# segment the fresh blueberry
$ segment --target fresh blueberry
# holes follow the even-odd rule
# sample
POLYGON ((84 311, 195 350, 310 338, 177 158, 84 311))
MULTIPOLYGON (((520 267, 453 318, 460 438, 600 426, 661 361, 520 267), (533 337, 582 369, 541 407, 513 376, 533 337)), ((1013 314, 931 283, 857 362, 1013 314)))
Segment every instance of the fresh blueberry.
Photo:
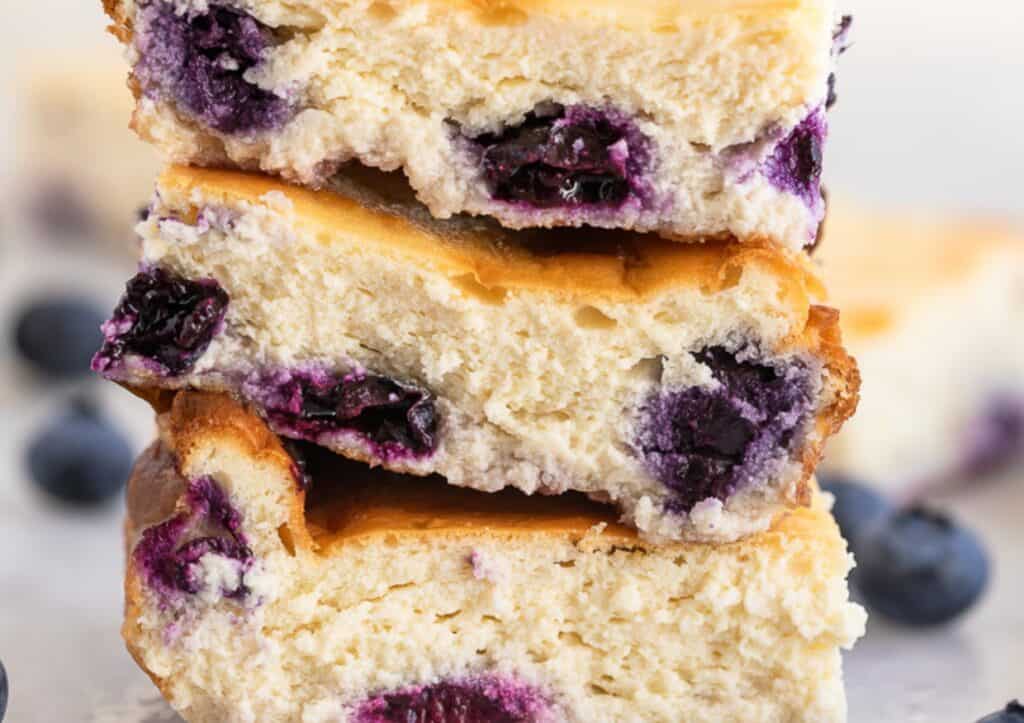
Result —
POLYGON ((868 606, 888 618, 910 625, 925 626, 945 623, 960 615, 977 601, 988 583, 990 567, 986 552, 976 535, 943 514, 917 505, 885 516, 863 532, 856 548, 857 565, 851 578, 868 606))
POLYGON ((6 712, 8 699, 8 690, 9 688, 7 674, 2 662, 0 662, 0 721, 3 721, 6 712))
POLYGON ((37 370, 51 377, 66 379, 88 374, 90 367, 90 359, 103 340, 100 328, 104 320, 104 314, 90 300, 77 296, 57 296, 29 302, 17 315, 14 330, 14 344, 20 355, 37 370))
POLYGON ((835 499, 832 513, 843 535, 855 551, 862 534, 890 512, 890 505, 884 497, 866 484, 845 476, 824 474, 819 476, 819 483, 822 490, 831 493, 835 499))
POLYGON ((129 442, 107 421, 96 413, 76 405, 43 430, 31 441, 27 454, 28 470, 34 482, 50 495, 62 501, 74 504, 89 505, 101 503, 118 493, 125 484, 132 466, 132 452, 129 442))
POLYGON ((1017 700, 1012 700, 1003 709, 988 715, 978 720, 977 723, 1024 723, 1024 706, 1017 700))

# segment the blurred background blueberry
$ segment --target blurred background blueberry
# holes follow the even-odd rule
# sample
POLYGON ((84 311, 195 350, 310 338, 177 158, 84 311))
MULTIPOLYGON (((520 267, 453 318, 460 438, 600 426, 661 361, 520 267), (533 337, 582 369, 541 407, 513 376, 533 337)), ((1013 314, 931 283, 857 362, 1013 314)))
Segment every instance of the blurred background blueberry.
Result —
POLYGON ((978 720, 977 723, 1024 723, 1024 706, 1017 700, 1013 700, 1006 705, 1003 709, 988 715, 978 720))
POLYGON ((858 563, 850 579, 871 610, 903 624, 925 626, 947 623, 967 610, 978 600, 988 584, 990 573, 988 555, 977 536, 945 514, 925 507, 913 506, 877 518, 864 529, 858 531, 857 543, 854 549, 858 563))
POLYGON ((40 374, 59 379, 68 379, 89 375, 91 357, 99 348, 103 339, 99 326, 105 321, 105 313, 97 304, 82 296, 60 295, 35 299, 25 304, 15 316, 13 334, 15 347, 21 358, 40 374))
POLYGON ((102 415, 90 400, 75 400, 65 412, 50 422, 31 440, 27 453, 27 466, 32 479, 38 487, 54 498, 69 504, 88 506, 106 502, 121 490, 128 478, 133 460, 132 448, 128 440, 102 415))

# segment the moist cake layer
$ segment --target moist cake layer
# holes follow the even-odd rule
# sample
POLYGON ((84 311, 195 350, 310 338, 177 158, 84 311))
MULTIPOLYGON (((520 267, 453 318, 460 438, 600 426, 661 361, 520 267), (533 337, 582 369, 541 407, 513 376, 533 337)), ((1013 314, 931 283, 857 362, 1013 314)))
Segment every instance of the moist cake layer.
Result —
POLYGON ((225 397, 188 393, 161 420, 161 441, 142 456, 129 487, 125 638, 130 650, 173 706, 190 721, 343 721, 354 723, 418 720, 558 722, 775 720, 842 721, 845 717, 839 650, 863 631, 863 612, 848 601, 844 578, 852 561, 821 500, 782 517, 771 529, 739 543, 715 546, 692 544, 649 545, 615 521, 615 512, 576 495, 532 499, 512 490, 488 495, 444 485, 440 480, 396 476, 323 453, 307 455, 310 490, 298 484, 292 458, 259 420, 225 397), (147 541, 151 531, 194 512, 197 484, 220 501, 205 509, 225 509, 251 550, 251 560, 240 574, 237 560, 212 548, 196 561, 202 583, 198 591, 172 590, 151 582, 147 541), (245 595, 225 594, 225 580, 245 584, 245 595))
POLYGON ((346 175, 347 195, 307 191, 251 175, 175 168, 163 175, 149 220, 141 224, 143 266, 105 329, 107 341, 93 365, 107 377, 137 388, 197 388, 229 392, 252 406, 279 433, 398 471, 444 475, 452 484, 553 494, 575 489, 618 505, 626 519, 651 538, 731 540, 765 527, 784 507, 806 500, 806 484, 825 440, 852 411, 856 401, 857 371, 839 343, 836 312, 814 304, 823 291, 804 255, 726 243, 676 244, 649 236, 598 231, 513 233, 479 219, 436 221, 379 173, 346 175))
POLYGON ((829 447, 826 466, 896 487, 969 478, 1024 459, 1024 347, 1016 330, 1024 328, 1024 232, 992 219, 958 217, 926 211, 896 213, 862 208, 839 199, 820 252, 833 301, 843 310, 842 331, 864 375, 863 398, 857 415, 829 447))
POLYGON ((799 248, 813 241, 824 213, 820 182, 826 107, 834 101, 834 58, 844 49, 850 20, 835 18, 832 0, 696 3, 650 2, 621 7, 613 3, 539 2, 486 4, 432 0, 296 2, 104 0, 116 34, 125 42, 138 102, 132 125, 176 162, 258 169, 310 186, 330 186, 338 165, 353 159, 385 170, 403 169, 420 198, 438 218, 460 213, 490 215, 509 227, 586 225, 657 232, 683 240, 725 235, 799 248))

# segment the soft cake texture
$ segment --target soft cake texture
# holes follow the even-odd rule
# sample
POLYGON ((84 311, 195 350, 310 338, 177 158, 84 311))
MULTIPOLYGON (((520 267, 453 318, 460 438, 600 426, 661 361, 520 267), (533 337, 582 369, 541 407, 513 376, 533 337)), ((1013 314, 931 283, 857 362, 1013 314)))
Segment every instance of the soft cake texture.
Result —
POLYGON ((833 302, 841 309, 843 334, 862 371, 864 383, 859 412, 829 446, 825 468, 852 473, 872 482, 909 492, 917 486, 975 477, 1024 458, 1024 343, 1019 332, 1024 328, 1024 232, 992 219, 955 217, 937 212, 883 212, 839 200, 829 223, 820 253, 833 302))
POLYGON ((778 520, 771 529, 738 544, 650 546, 616 523, 610 510, 576 495, 533 499, 511 491, 491 495, 453 488, 433 479, 403 478, 323 454, 307 459, 311 490, 299 485, 294 461, 262 423, 226 397, 182 393, 161 420, 161 441, 142 456, 129 486, 125 637, 129 650, 175 708, 191 723, 448 720, 525 722, 844 721, 845 709, 839 650, 863 633, 864 612, 849 602, 844 578, 852 561, 821 499, 778 520), (193 513, 197 479, 220 490, 219 504, 249 545, 253 559, 240 578, 245 594, 225 594, 225 579, 238 585, 237 561, 210 550, 195 567, 209 572, 197 592, 167 590, 148 581, 145 542, 152 530, 193 513))
POLYGON ((836 18, 832 0, 690 1, 647 0, 629 4, 544 0, 491 3, 443 0, 376 0, 282 1, 104 0, 115 34, 126 44, 137 99, 134 128, 176 162, 263 170, 312 187, 329 185, 338 165, 353 159, 386 170, 402 169, 431 213, 443 219, 457 213, 491 215, 508 227, 588 225, 658 232, 684 241, 724 235, 799 248, 813 241, 825 210, 819 190, 826 107, 834 98, 833 62, 845 44, 847 23, 836 18))
POLYGON ((200 388, 231 393, 251 404, 280 435, 311 441, 352 457, 413 474, 442 473, 451 483, 494 491, 510 485, 532 494, 577 490, 619 505, 626 520, 652 539, 730 540, 767 527, 782 508, 807 501, 807 485, 824 441, 854 409, 857 391, 857 370, 839 342, 836 312, 813 303, 823 290, 804 255, 728 243, 675 244, 650 236, 599 231, 511 233, 492 223, 465 218, 438 222, 408 198, 408 187, 376 172, 351 168, 346 195, 293 188, 253 175, 172 167, 161 179, 150 218, 142 224, 143 269, 105 330, 108 340, 93 364, 104 375, 138 389, 200 388), (161 345, 135 329, 160 319, 161 345), (153 287, 159 275, 171 289, 141 297, 131 289, 153 287), (163 299, 194 299, 195 309, 178 303, 165 311, 163 299), (182 354, 161 346, 163 339, 182 339, 182 354), (228 306, 216 316, 209 304, 225 295, 228 306), (158 308, 139 311, 139 298, 153 300, 158 308))

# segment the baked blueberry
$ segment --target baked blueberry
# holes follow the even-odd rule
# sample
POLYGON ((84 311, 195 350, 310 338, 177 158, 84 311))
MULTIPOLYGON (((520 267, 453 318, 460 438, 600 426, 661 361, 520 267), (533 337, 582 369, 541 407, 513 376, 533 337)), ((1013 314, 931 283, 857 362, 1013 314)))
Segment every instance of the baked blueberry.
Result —
POLYGON ((986 716, 978 720, 977 723, 1024 723, 1024 706, 1017 700, 1011 701, 1002 709, 986 716))
POLYGON ((272 30, 244 12, 221 5, 210 4, 205 12, 177 12, 173 3, 158 1, 146 6, 142 31, 136 36, 140 59, 134 72, 144 90, 151 94, 166 95, 184 111, 215 130, 229 134, 263 131, 281 126, 292 112, 289 101, 247 80, 247 72, 261 63, 271 46, 276 43, 272 30))
POLYGON ((916 626, 936 625, 948 622, 963 613, 977 601, 986 587, 990 576, 988 556, 980 541, 973 533, 941 513, 917 505, 885 516, 860 536, 857 552, 857 565, 851 578, 870 608, 895 621, 916 626))
POLYGON ((700 501, 710 498, 725 501, 742 485, 763 475, 764 468, 786 454, 810 411, 809 372, 803 364, 794 361, 783 367, 743 360, 722 347, 709 347, 694 355, 696 360, 709 367, 717 385, 658 391, 650 396, 639 412, 641 420, 637 446, 650 472, 673 492, 667 506, 672 512, 688 512, 700 501))
POLYGON ((228 294, 213 280, 190 281, 158 267, 139 273, 128 282, 125 293, 110 319, 103 327, 105 342, 92 361, 94 371, 104 372, 127 355, 136 355, 157 364, 164 374, 176 375, 188 370, 205 351, 220 327, 228 306, 228 294))
POLYGON ((357 716, 358 723, 531 723, 548 706, 538 694, 523 686, 489 679, 451 682, 447 681, 383 694, 369 700, 360 707, 357 716))
POLYGON ((61 295, 33 301, 24 306, 17 315, 14 328, 14 346, 22 358, 38 371, 48 376, 60 379, 74 378, 88 373, 91 356, 102 342, 103 338, 100 328, 104 320, 104 315, 89 299, 75 295, 61 295))
POLYGON ((127 439, 104 418, 77 405, 47 426, 31 441, 27 453, 27 466, 33 481, 48 494, 64 502, 80 505, 95 505, 110 499, 121 490, 128 478, 132 465, 132 449, 127 439))
POLYGON ((245 597, 249 592, 244 582, 244 574, 252 564, 253 554, 242 531, 242 515, 231 504, 225 491, 208 476, 189 481, 185 498, 187 509, 176 516, 145 531, 133 554, 135 561, 142 569, 150 586, 165 594, 177 592, 195 594, 203 590, 204 582, 201 576, 200 563, 203 557, 209 554, 215 554, 236 562, 238 573, 237 584, 220 591, 225 597, 239 599, 245 597))
POLYGON ((819 484, 822 490, 831 493, 835 500, 832 513, 843 535, 855 552, 859 541, 866 531, 889 513, 891 509, 890 505, 884 497, 868 485, 846 476, 822 474, 819 478, 819 484))
POLYGON ((424 455, 434 452, 437 445, 438 414, 433 396, 426 390, 382 376, 362 373, 337 374, 319 370, 281 372, 252 382, 248 386, 254 398, 262 401, 267 415, 283 434, 315 442, 321 435, 345 431, 356 432, 377 447, 378 456, 385 458, 403 454, 424 455))
POLYGON ((632 124, 618 113, 582 107, 567 108, 550 104, 529 114, 522 124, 507 128, 502 134, 478 136, 473 142, 481 149, 483 173, 493 197, 498 200, 524 202, 539 208, 559 206, 594 205, 618 206, 636 191, 636 178, 643 170, 647 158, 646 142, 632 124))
POLYGON ((824 112, 819 108, 808 116, 777 144, 763 164, 762 173, 777 189, 794 194, 800 198, 811 208, 820 204, 820 193, 823 145, 827 134, 827 124, 824 112))

